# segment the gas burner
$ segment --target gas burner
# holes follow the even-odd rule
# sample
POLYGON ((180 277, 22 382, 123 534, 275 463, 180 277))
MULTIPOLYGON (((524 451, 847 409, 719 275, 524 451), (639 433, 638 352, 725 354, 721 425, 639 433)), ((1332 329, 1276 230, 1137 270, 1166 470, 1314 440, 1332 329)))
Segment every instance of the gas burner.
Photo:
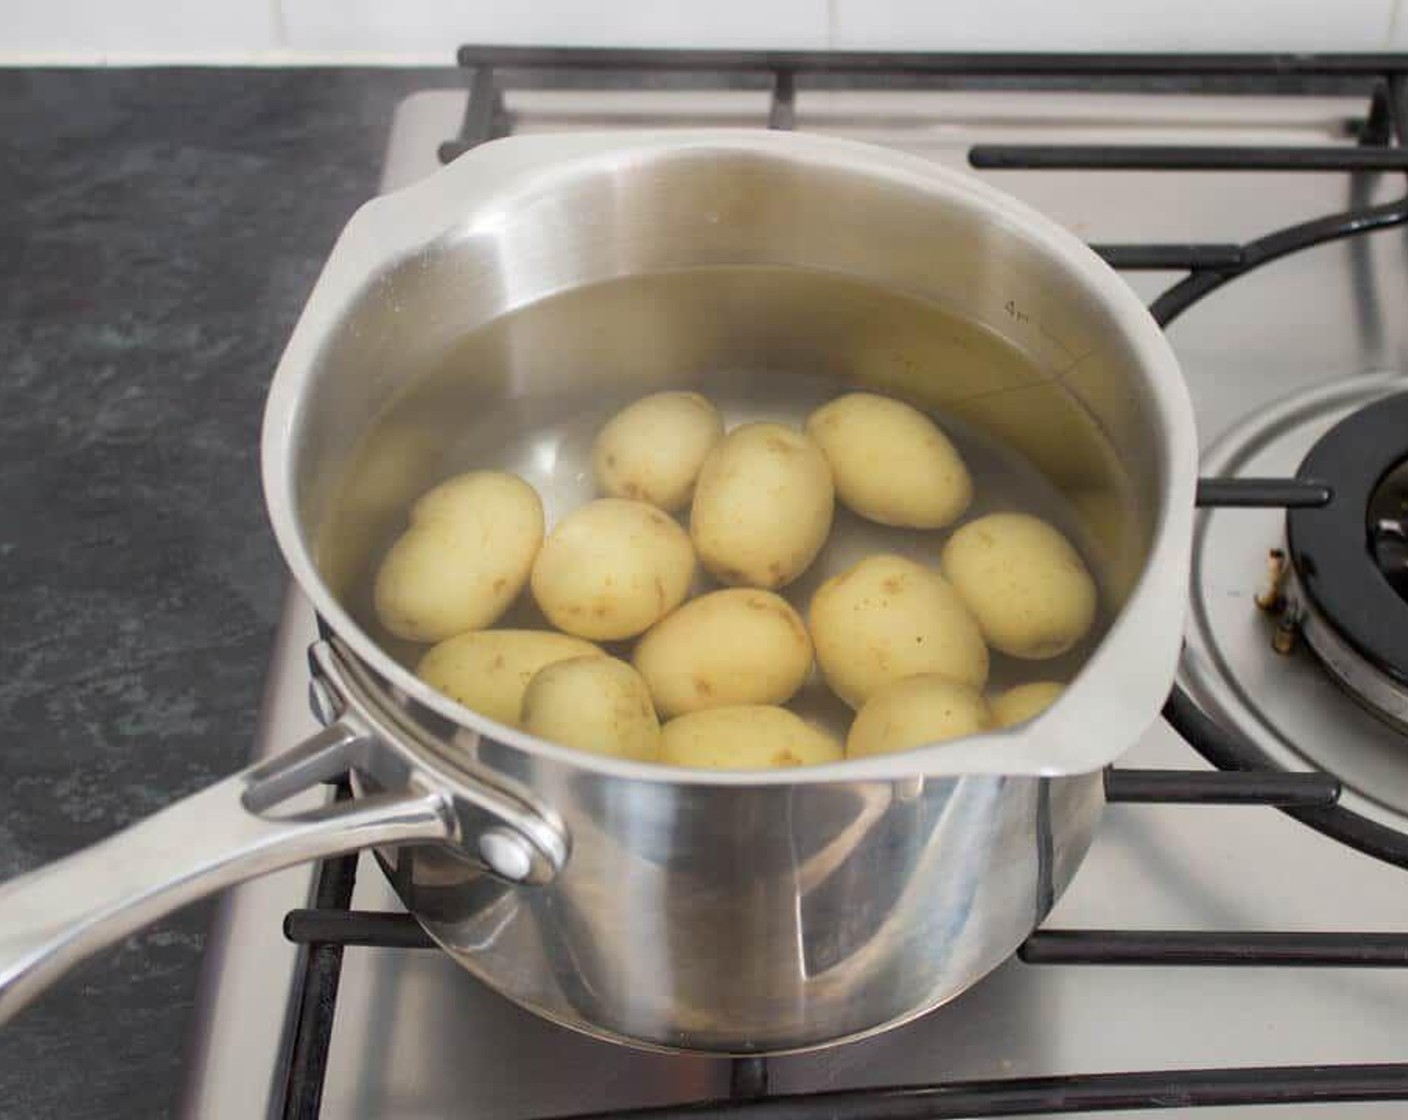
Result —
POLYGON ((1325 507, 1293 510, 1214 510, 1203 513, 1195 536, 1190 627, 1180 678, 1205 711, 1240 733, 1287 770, 1319 769, 1337 776, 1344 785, 1341 806, 1401 833, 1408 827, 1408 604, 1380 565, 1401 565, 1406 552, 1389 522, 1398 522, 1399 464, 1408 452, 1408 376, 1394 372, 1334 382, 1274 404, 1228 433, 1203 455, 1202 473, 1220 478, 1295 475, 1329 484, 1334 496, 1325 507), (1264 586, 1268 557, 1272 557, 1273 585, 1264 586))
POLYGON ((1301 465, 1298 477, 1327 483, 1334 497, 1325 507, 1290 510, 1286 519, 1287 550, 1292 576, 1283 617, 1295 620, 1301 634, 1329 672, 1350 694, 1401 731, 1408 731, 1408 608, 1404 513, 1408 495, 1404 488, 1408 455, 1408 392, 1368 404, 1339 422, 1315 443, 1301 465))

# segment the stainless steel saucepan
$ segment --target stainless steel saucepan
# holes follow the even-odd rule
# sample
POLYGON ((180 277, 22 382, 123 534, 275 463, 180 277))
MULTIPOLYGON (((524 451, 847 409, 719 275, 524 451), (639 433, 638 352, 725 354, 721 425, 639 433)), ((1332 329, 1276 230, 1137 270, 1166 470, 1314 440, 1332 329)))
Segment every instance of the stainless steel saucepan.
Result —
MULTIPOLYGON (((686 131, 514 138, 483 146, 419 185, 368 204, 349 222, 316 287, 273 380, 263 436, 264 481, 272 523, 289 566, 331 635, 312 650, 314 682, 328 727, 310 741, 185 800, 90 849, 0 886, 0 1016, 9 1016, 77 960, 180 905, 241 880, 306 860, 372 847, 406 905, 444 950, 492 987, 543 1016, 602 1037, 653 1048, 724 1053, 782 1052, 863 1036, 922 1013, 957 994, 1005 959, 1043 917, 1075 873, 1103 810, 1100 772, 1154 721, 1173 676, 1182 630, 1196 472, 1196 439, 1185 385, 1162 334, 1119 278, 1070 233, 983 184, 895 152, 803 134, 686 131), (795 417, 845 385, 871 386, 941 412, 979 461, 988 447, 1021 451, 1027 474, 1005 474, 1006 497, 1062 511, 1101 577, 1104 623, 1062 699, 1032 722, 987 736, 806 770, 743 773, 688 771, 578 754, 484 719, 428 689, 408 669, 414 654, 378 631, 366 597, 370 571, 415 495, 444 475, 476 465, 517 469, 542 492, 551 518, 587 496, 590 434, 613 406, 667 384, 705 385, 731 417, 795 417), (350 771, 356 797, 312 811, 280 811, 295 793, 350 771)), ((886 541, 842 517, 816 575, 886 541)))

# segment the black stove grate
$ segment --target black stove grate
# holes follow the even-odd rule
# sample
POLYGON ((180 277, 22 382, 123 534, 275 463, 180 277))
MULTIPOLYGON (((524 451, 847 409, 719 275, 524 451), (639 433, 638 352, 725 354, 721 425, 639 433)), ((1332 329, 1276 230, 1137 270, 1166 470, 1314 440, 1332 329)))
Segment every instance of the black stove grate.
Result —
MULTIPOLYGON (((457 54, 471 91, 459 136, 439 148, 443 162, 513 129, 502 91, 509 85, 685 88, 738 87, 771 89, 767 127, 794 128, 799 80, 827 87, 862 88, 879 80, 922 87, 1364 94, 1367 115, 1345 123, 1353 144, 1292 148, 1047 145, 981 145, 969 152, 972 165, 984 168, 1408 172, 1408 55, 1150 54, 965 54, 857 52, 757 52, 465 46, 457 54)), ((728 1099, 610 1114, 635 1120, 741 1120, 930 1120, 1192 1107, 1408 1100, 1408 1063, 1133 1072, 954 1083, 769 1097, 766 1058, 734 1058, 728 1099)), ((1214 721, 1177 685, 1162 712, 1169 725, 1219 769, 1213 772, 1109 770, 1105 780, 1107 799, 1120 802, 1272 806, 1370 856, 1408 868, 1408 837, 1338 807, 1339 783, 1325 774, 1281 772, 1253 743, 1214 721)), ((1017 954, 1028 965, 1408 968, 1408 933, 1064 930, 1044 929, 1033 933, 1017 954)), ((282 1111, 287 1120, 313 1120, 319 1112, 344 947, 427 948, 432 942, 409 915, 349 910, 357 856, 346 856, 320 866, 315 908, 292 911, 285 920, 285 936, 307 948, 282 1111)), ((1400 199, 1315 218, 1241 245, 1188 243, 1092 246, 1116 269, 1187 271, 1149 307, 1163 327, 1217 288, 1270 261, 1321 243, 1408 224, 1408 189, 1400 199)), ((1325 505, 1332 497, 1324 485, 1290 479, 1203 479, 1198 488, 1199 507, 1300 507, 1325 505)))

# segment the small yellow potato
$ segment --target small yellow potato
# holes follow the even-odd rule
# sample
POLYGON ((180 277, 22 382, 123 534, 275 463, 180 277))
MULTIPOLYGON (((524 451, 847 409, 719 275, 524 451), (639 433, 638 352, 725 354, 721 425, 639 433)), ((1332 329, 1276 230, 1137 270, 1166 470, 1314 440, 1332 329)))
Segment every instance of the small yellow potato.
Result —
POLYGON ((592 643, 557 632, 528 630, 487 630, 464 633, 437 644, 424 655, 417 668, 417 675, 434 688, 468 708, 505 725, 518 727, 524 692, 535 675, 548 665, 569 659, 605 655, 592 643))
POLYGON ((798 577, 813 561, 829 534, 834 508, 834 493, 830 469, 821 451, 810 437, 782 424, 763 422, 742 425, 728 434, 707 456, 697 483, 691 511, 690 531, 702 565, 722 583, 776 590, 798 577))
POLYGON ((590 753, 653 762, 660 754, 661 728, 645 682, 629 664, 611 657, 589 656, 549 664, 535 675, 523 696, 521 724, 524 730, 541 738, 590 753))
POLYGON ((1042 681, 1016 686, 991 698, 989 704, 997 726, 1004 728, 1028 721, 1041 713, 1054 702, 1064 689, 1064 685, 1056 682, 1042 681))
POLYGON ((762 705, 749 705, 706 709, 678 717, 663 725, 660 761, 672 765, 712 769, 764 769, 814 765, 842 760, 843 750, 838 742, 784 708, 762 705))
POLYGON ((879 688, 906 676, 933 672, 979 690, 986 681, 989 667, 987 650, 977 624, 955 591, 939 573, 898 555, 882 554, 869 557, 822 584, 811 600, 809 623, 818 662, 828 686, 852 708, 860 708, 879 688))
POLYGON ((670 512, 687 506, 706 455, 724 436, 723 422, 716 408, 700 393, 669 390, 643 397, 616 414, 598 433, 591 456, 598 485, 609 496, 644 501, 670 512))
POLYGON ((936 674, 920 674, 897 681, 876 692, 860 710, 848 734, 845 752, 848 758, 903 751, 938 742, 981 733, 993 727, 993 716, 982 696, 974 689, 936 674))
POLYGON ((956 448, 928 415, 900 401, 871 393, 856 392, 835 399, 814 412, 806 422, 806 432, 817 442, 831 467, 838 500, 861 517, 888 526, 935 530, 954 522, 969 506, 973 492, 971 477, 956 448))
POLYGON ((600 499, 573 511, 556 526, 544 542, 530 575, 533 594, 544 614, 559 630, 593 640, 617 640, 637 636, 684 601, 694 574, 694 551, 687 533, 667 515, 648 503, 618 499, 600 499))
POLYGON ((395 636, 413 641, 436 642, 464 632, 488 627, 504 613, 524 586, 544 538, 544 511, 537 491, 516 475, 494 471, 474 471, 446 480, 423 495, 411 508, 409 529, 392 545, 382 562, 374 585, 374 606, 381 624, 395 636))
POLYGON ((1077 551, 1059 531, 1036 517, 1018 513, 996 513, 966 523, 953 533, 941 553, 941 568, 976 619, 989 646, 1016 658, 1039 660, 1055 657, 1067 651, 1091 629, 1097 609, 1097 591, 1094 579, 1077 551))
POLYGON ((632 660, 649 687, 657 709, 667 718, 706 708, 753 704, 780 704, 791 698, 806 680, 812 664, 812 644, 803 620, 787 602, 772 592, 737 587, 713 592, 692 600, 654 626, 640 639, 632 660))

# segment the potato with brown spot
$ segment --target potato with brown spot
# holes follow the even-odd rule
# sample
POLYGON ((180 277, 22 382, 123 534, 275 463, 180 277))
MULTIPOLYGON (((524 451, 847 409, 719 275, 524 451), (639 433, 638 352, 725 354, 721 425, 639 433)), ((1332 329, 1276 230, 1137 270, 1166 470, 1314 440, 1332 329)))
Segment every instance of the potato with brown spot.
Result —
POLYGON ((411 508, 409 528, 392 545, 378 569, 373 594, 377 617, 388 632, 411 641, 437 642, 463 632, 489 627, 505 612, 526 582, 543 539, 544 511, 538 495, 528 483, 514 475, 495 471, 474 471, 444 481, 423 495, 411 508))
POLYGON ((770 769, 823 764, 842 760, 844 751, 837 741, 784 708, 762 705, 709 708, 687 714, 667 722, 662 729, 660 761, 667 764, 699 768, 733 770, 770 769))
POLYGON ((851 758, 903 751, 939 742, 982 733, 993 727, 993 716, 982 696, 974 689, 937 674, 928 673, 905 677, 875 692, 858 713, 847 736, 846 755, 851 758))
POLYGON ((989 646, 1021 659, 1041 660, 1058 656, 1073 647, 1094 625, 1098 602, 1096 583, 1077 550, 1056 528, 1036 517, 1020 513, 996 513, 966 523, 951 535, 941 554, 941 568, 976 619, 989 646))
POLYGON ((539 606, 554 625, 569 633, 594 640, 617 640, 637 636, 684 601, 694 574, 694 552, 688 534, 671 519, 646 503, 617 499, 599 499, 572 512, 553 529, 542 546, 531 574, 532 591, 539 606))
POLYGON ((521 630, 485 630, 465 633, 441 642, 426 653, 416 669, 419 677, 434 688, 472 710, 508 726, 518 726, 524 692, 536 674, 546 666, 559 661, 586 656, 605 656, 600 649, 588 641, 551 631, 521 630))
POLYGON ((535 675, 523 696, 521 724, 524 730, 548 741, 595 754, 651 762, 660 756, 661 728, 644 681, 630 665, 614 658, 600 656, 569 659, 551 664, 535 675))
POLYGON ((750 704, 780 704, 791 698, 806 680, 812 661, 811 641, 802 619, 785 600, 773 593, 755 589, 736 588, 712 592, 691 600, 650 629, 638 643, 632 660, 648 684, 657 709, 667 718, 711 707, 750 704))
POLYGON ((834 495, 830 469, 820 450, 809 437, 780 423, 748 423, 733 430, 711 451, 700 473, 691 509, 690 530, 702 565, 721 582, 775 590, 793 581, 812 563, 829 534, 834 510, 834 495))
POLYGON ((902 556, 885 554, 868 557, 820 586, 810 602, 809 624, 818 663, 830 688, 848 704, 859 709, 879 688, 904 677, 920 673, 937 673, 976 690, 986 682, 989 664, 988 653, 977 624, 953 588, 938 573, 902 556))
POLYGON ((593 467, 598 484, 607 496, 640 500, 672 512, 689 503, 703 460, 724 435, 723 422, 716 408, 704 397, 696 392, 666 391, 641 398, 615 415, 599 432, 593 448, 593 467))

